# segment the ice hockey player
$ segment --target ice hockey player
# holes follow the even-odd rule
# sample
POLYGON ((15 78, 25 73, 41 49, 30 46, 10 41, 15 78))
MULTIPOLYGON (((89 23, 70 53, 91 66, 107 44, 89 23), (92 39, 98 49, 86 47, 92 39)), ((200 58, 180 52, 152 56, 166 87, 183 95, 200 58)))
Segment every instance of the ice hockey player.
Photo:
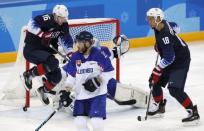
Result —
POLYGON ((193 122, 197 122, 200 118, 198 113, 197 106, 193 104, 190 98, 184 90, 185 83, 190 64, 190 53, 189 49, 187 45, 173 30, 169 24, 164 18, 164 14, 162 10, 158 8, 152 8, 147 11, 147 19, 150 26, 155 32, 156 43, 156 47, 161 59, 158 64, 153 70, 149 80, 150 84, 152 88, 152 92, 155 103, 153 103, 147 115, 153 116, 165 113, 165 109, 166 101, 163 97, 162 87, 164 87, 167 85, 170 95, 176 99, 186 110, 188 112, 188 116, 181 121, 184 123, 193 122))
MULTIPOLYGON (((148 92, 143 90, 140 88, 126 84, 123 84, 118 81, 114 78, 112 78, 108 81, 107 90, 108 88, 107 97, 115 101, 117 104, 122 105, 132 105, 138 107, 146 107, 147 103, 147 99, 149 94, 148 92)), ((119 58, 119 57, 127 52, 129 48, 129 44, 128 39, 125 35, 118 35, 120 36, 116 36, 113 40, 113 42, 116 46, 112 49, 109 49, 109 48, 105 46, 101 46, 99 41, 95 38, 94 39, 95 42, 93 46, 97 47, 105 57, 107 59, 112 60, 115 58, 119 58)), ((68 64, 64 66, 62 71, 68 72, 69 64, 68 64)), ((55 106, 59 104, 55 104, 55 102, 58 102, 57 99, 53 101, 55 106)), ((62 89, 64 85, 65 85, 66 88, 66 84, 62 84, 62 89)), ((69 77, 69 74, 68 76, 65 77, 69 77)))
POLYGON ((113 76, 113 68, 110 60, 105 57, 98 48, 93 46, 94 43, 93 36, 90 32, 86 31, 81 31, 76 37, 76 45, 79 50, 73 53, 71 58, 67 65, 67 70, 68 76, 67 81, 67 85, 75 91, 75 99, 73 115, 75 116, 75 122, 76 126, 79 131, 89 131, 87 123, 89 121, 94 131, 104 131, 104 121, 106 118, 106 100, 107 86, 108 82, 113 76))
POLYGON ((72 52, 73 42, 72 38, 69 32, 68 19, 68 10, 66 6, 62 5, 57 5, 53 8, 53 12, 51 14, 47 14, 39 15, 35 17, 30 20, 27 26, 27 32, 25 40, 25 46, 23 52, 25 59, 31 63, 35 64, 34 65, 31 69, 24 72, 23 75, 25 81, 26 89, 29 90, 32 88, 32 80, 35 76, 39 76, 46 75, 43 79, 43 84, 44 85, 37 89, 39 95, 42 100, 45 104, 49 104, 49 100, 46 95, 46 93, 51 93, 53 88, 57 85, 56 84, 60 82, 62 75, 61 77, 61 72, 59 66, 59 61, 54 57, 56 56, 52 55, 57 53, 51 48, 51 46, 57 49, 62 46, 67 55, 72 52))

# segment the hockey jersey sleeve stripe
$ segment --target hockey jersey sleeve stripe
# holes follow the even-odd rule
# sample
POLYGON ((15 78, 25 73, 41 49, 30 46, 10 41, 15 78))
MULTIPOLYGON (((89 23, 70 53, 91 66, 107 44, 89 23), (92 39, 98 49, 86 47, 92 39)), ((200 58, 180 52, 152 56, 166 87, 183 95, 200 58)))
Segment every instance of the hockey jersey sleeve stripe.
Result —
POLYGON ((33 19, 30 19, 27 25, 27 30, 31 33, 36 34, 34 35, 39 35, 41 32, 40 26, 39 28, 33 19))
POLYGON ((71 35, 69 38, 67 38, 66 42, 64 39, 61 35, 58 39, 59 46, 60 44, 63 48, 66 54, 70 54, 68 53, 73 52, 73 41, 71 37, 70 39, 71 35))
POLYGON ((173 63, 175 59, 175 56, 171 57, 173 58, 168 59, 162 58, 159 64, 159 65, 162 69, 173 63))

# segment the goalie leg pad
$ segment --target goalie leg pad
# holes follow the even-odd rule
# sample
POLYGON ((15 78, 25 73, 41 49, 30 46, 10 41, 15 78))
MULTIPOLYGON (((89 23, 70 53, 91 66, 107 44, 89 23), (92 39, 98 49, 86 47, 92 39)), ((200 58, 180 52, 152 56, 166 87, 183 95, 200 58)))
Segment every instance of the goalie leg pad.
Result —
POLYGON ((124 101, 131 100, 133 99, 137 101, 136 104, 132 105, 134 106, 139 107, 146 107, 148 102, 149 93, 148 92, 143 90, 140 88, 134 86, 118 83, 117 82, 117 86, 115 95, 115 99, 120 101, 124 101))

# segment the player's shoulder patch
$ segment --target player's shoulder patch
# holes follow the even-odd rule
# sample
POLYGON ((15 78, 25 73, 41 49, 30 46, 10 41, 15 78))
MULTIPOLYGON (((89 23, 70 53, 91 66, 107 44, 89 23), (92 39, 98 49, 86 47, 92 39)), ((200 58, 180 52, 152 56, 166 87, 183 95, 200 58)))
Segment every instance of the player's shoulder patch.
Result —
POLYGON ((169 22, 166 21, 166 23, 167 27, 168 27, 166 31, 172 35, 175 35, 173 28, 170 26, 169 22))

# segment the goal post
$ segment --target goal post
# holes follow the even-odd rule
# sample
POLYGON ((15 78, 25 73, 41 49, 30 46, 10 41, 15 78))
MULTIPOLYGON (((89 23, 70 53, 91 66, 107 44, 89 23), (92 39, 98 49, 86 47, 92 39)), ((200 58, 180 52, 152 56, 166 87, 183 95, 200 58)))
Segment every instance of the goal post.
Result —
MULTIPOLYGON (((69 28, 70 33, 73 39, 74 39, 76 35, 80 32, 85 30, 90 32, 92 33, 94 37, 98 39, 102 46, 106 46, 110 48, 114 47, 113 41, 112 41, 115 36, 119 36, 120 34, 120 24, 118 19, 112 18, 87 18, 83 19, 72 19, 68 20, 69 28)), ((5 98, 11 98, 20 97, 25 98, 25 103, 24 110, 25 112, 29 106, 30 108, 30 98, 34 93, 25 90, 22 83, 19 78, 22 73, 26 70, 30 69, 30 63, 26 61, 23 57, 23 48, 25 44, 24 41, 26 34, 26 27, 23 27, 21 33, 20 39, 19 46, 16 63, 14 65, 14 69, 17 70, 17 73, 11 75, 11 78, 16 80, 19 82, 17 83, 13 83, 14 81, 8 81, 6 85, 3 90, 5 98), (6 95, 12 95, 12 93, 15 94, 15 97, 11 97, 6 95), (9 89, 10 93, 8 93, 7 87, 11 88, 9 89), (14 84, 9 83, 11 82, 14 84)), ((116 79, 120 81, 120 62, 118 58, 115 65, 116 79)), ((34 84, 35 80, 33 83, 34 84)))

